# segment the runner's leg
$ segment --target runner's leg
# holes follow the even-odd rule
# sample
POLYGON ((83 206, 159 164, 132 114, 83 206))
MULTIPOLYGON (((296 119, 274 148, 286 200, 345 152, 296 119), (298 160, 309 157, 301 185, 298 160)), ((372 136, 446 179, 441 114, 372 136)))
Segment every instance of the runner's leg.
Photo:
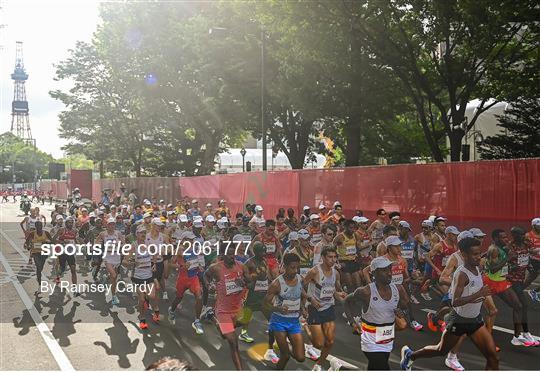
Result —
POLYGON ((496 352, 495 344, 492 336, 485 326, 481 326, 476 332, 469 336, 471 340, 477 347, 486 359, 486 370, 499 370, 499 363, 498 356, 496 352))

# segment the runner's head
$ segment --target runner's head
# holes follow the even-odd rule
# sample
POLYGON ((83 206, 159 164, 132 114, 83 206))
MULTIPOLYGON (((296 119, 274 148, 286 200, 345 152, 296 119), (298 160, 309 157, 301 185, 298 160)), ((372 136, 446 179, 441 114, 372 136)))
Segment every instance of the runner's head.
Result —
POLYGON ((358 228, 363 231, 365 231, 368 229, 368 225, 369 219, 363 216, 356 216, 352 219, 357 223, 358 228))
POLYGON ((279 212, 276 216, 276 220, 277 224, 281 225, 280 226, 284 223, 285 219, 285 218, 284 214, 279 214, 279 212))
POLYGON ((235 217, 236 221, 236 226, 241 226, 243 222, 243 214, 241 213, 237 213, 235 217))
POLYGON ((205 224, 207 228, 213 228, 214 225, 216 221, 215 217, 213 215, 209 214, 205 219, 205 224))
POLYGON ((534 218, 531 222, 532 228, 536 233, 540 234, 540 218, 536 217, 538 218, 534 218))
POLYGON ((389 215, 388 215, 390 219, 390 224, 396 227, 398 227, 400 220, 400 213, 396 211, 389 213, 389 215))
POLYGON ((429 233, 433 228, 433 222, 429 220, 423 220, 421 226, 423 234, 424 233, 429 233))
POLYGON ((298 236, 300 244, 302 247, 306 247, 310 246, 310 236, 309 232, 305 229, 302 229, 298 231, 298 236))
POLYGON ((381 209, 383 208, 379 209, 378 209, 376 213, 377 217, 378 220, 383 221, 384 221, 385 217, 386 217, 386 213, 385 209, 381 209))
POLYGON ((287 214, 288 218, 293 218, 295 213, 295 212, 293 208, 288 208, 287 210, 287 214))
POLYGON ((445 228, 444 233, 446 237, 446 239, 454 244, 458 243, 457 242, 457 237, 459 234, 460 233, 458 229, 454 226, 449 226, 445 228))
POLYGON ((299 256, 293 253, 287 253, 283 256, 283 260, 284 270, 285 270, 284 275, 288 277, 293 277, 298 273, 300 260, 299 256))
POLYGON ((160 218, 158 217, 156 217, 152 219, 152 223, 151 227, 152 231, 161 231, 161 229, 164 225, 160 218))
POLYGON ((261 242, 260 241, 256 241, 253 245, 252 250, 253 248, 254 256, 259 260, 263 258, 266 253, 266 249, 265 245, 261 242))
POLYGON ((402 238, 408 238, 409 235, 412 230, 410 225, 406 220, 405 222, 404 220, 399 222, 398 227, 399 236, 402 238))
POLYGON ((480 241, 480 243, 483 243, 483 241, 486 235, 487 234, 483 233, 481 229, 472 227, 469 231, 472 233, 473 237, 480 241))
POLYGON ((66 228, 70 229, 73 228, 74 222, 74 218, 70 216, 66 218, 65 223, 66 228))
POLYGON ((267 220, 265 223, 265 233, 268 235, 274 234, 275 232, 275 228, 276 224, 274 220, 267 220))
POLYGON ((495 229, 494 231, 493 229, 491 236, 493 241, 497 246, 502 247, 508 245, 509 241, 507 233, 502 229, 495 229))
POLYGON ((370 264, 370 269, 375 282, 376 283, 384 285, 389 285, 392 281, 392 270, 391 272, 392 263, 387 257, 381 256, 373 259, 370 264))
POLYGON ((320 218, 318 214, 311 214, 310 217, 310 223, 312 227, 317 228, 320 226, 320 218))
POLYGON ((337 262, 337 251, 335 247, 333 246, 328 246, 324 248, 323 248, 321 252, 321 254, 322 260, 324 265, 328 267, 333 267, 337 262))
POLYGON ((401 241, 399 237, 394 235, 392 235, 385 239, 385 244, 387 248, 388 253, 392 255, 393 256, 397 256, 401 254, 401 241))
POLYGON ((391 236, 397 236, 398 234, 397 228, 395 226, 391 225, 387 225, 383 228, 382 233, 383 231, 383 237, 385 238, 391 236))
POLYGON ((328 243, 332 242, 336 234, 337 230, 334 224, 326 224, 326 223, 322 226, 321 231, 321 233, 323 236, 324 241, 328 243))
POLYGON ((513 242, 517 244, 521 244, 524 242, 525 238, 525 234, 526 232, 521 227, 515 226, 511 228, 510 232, 512 236, 513 242))
POLYGON ((343 224, 344 230, 344 232, 348 235, 354 234, 352 233, 354 232, 356 225, 356 223, 352 220, 346 219, 343 224))
POLYGON ((342 216, 343 214, 343 209, 341 204, 338 204, 334 206, 335 213, 339 216, 342 216))
POLYGON ((112 217, 109 217, 107 221, 107 225, 106 227, 109 232, 110 232, 114 231, 116 224, 116 219, 112 217))
POLYGON ((57 215, 55 219, 56 223, 56 225, 60 227, 63 226, 64 222, 64 220, 63 216, 59 214, 60 215, 57 215))
POLYGON ((441 234, 444 234, 444 232, 446 228, 446 218, 439 216, 440 217, 435 217, 434 222, 435 230, 441 234))
POLYGON ((94 226, 98 228, 101 228, 102 226, 102 219, 100 217, 96 217, 95 221, 94 222, 94 226))
POLYGON ((259 205, 256 205, 254 209, 257 217, 262 217, 263 211, 263 207, 259 205))
POLYGON ((41 233, 43 229, 43 223, 39 220, 35 222, 35 228, 38 233, 41 234, 41 233))
POLYGON ((141 243, 145 241, 146 236, 147 232, 146 227, 144 224, 141 224, 137 227, 136 232, 136 237, 138 242, 141 243))
POLYGON ((213 208, 212 209, 212 205, 211 203, 207 203, 206 206, 206 210, 211 213, 213 208))
POLYGON ((474 238, 467 237, 459 241, 458 246, 464 258, 465 264, 471 266, 479 266, 481 258, 481 253, 480 241, 474 238))

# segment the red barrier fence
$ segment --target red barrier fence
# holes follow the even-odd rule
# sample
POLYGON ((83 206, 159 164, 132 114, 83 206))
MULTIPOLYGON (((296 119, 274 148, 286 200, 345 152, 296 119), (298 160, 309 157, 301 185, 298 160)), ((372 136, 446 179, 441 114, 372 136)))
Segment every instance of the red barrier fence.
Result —
POLYGON ((305 205, 309 205, 314 213, 321 202, 330 207, 338 199, 343 205, 346 216, 351 216, 356 208, 362 210, 367 217, 373 219, 377 209, 384 208, 388 211, 399 211, 404 219, 415 225, 415 230, 419 229, 419 223, 429 215, 440 214, 449 218, 449 223, 462 228, 477 226, 488 231, 496 227, 508 227, 518 224, 528 228, 531 219, 540 214, 540 159, 469 162, 419 165, 403 165, 372 167, 359 167, 311 170, 248 173, 227 175, 179 178, 182 194, 202 201, 226 199, 233 212, 240 210, 246 203, 253 202, 263 205, 266 218, 274 218, 279 207, 291 207, 298 211, 305 205))
POLYGON ((44 192, 45 196, 48 196, 48 192, 52 189, 52 196, 59 199, 66 199, 68 194, 67 181, 45 180, 40 181, 38 189, 44 192))
POLYGON ((180 198, 180 188, 177 177, 140 177, 136 178, 124 178, 108 179, 94 180, 92 183, 92 199, 96 201, 101 201, 102 189, 109 188, 119 193, 121 185, 123 182, 128 192, 133 189, 137 189, 135 193, 139 199, 138 202, 141 203, 144 198, 157 198, 158 200, 162 199, 169 203, 175 203, 176 200, 180 198))

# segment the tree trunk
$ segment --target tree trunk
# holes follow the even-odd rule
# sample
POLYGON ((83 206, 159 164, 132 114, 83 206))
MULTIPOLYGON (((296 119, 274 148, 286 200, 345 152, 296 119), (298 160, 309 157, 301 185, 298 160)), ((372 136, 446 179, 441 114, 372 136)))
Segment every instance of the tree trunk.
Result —
POLYGON ((104 177, 104 163, 102 159, 99 163, 99 169, 100 179, 103 179, 104 177))
POLYGON ((345 166, 359 166, 360 148, 360 127, 357 122, 353 122, 354 119, 350 118, 347 121, 345 131, 346 138, 345 159, 345 166))
POLYGON ((463 131, 459 130, 454 130, 449 133, 450 148, 450 159, 452 162, 457 161, 461 161, 461 145, 462 145, 461 141, 463 137, 463 131))

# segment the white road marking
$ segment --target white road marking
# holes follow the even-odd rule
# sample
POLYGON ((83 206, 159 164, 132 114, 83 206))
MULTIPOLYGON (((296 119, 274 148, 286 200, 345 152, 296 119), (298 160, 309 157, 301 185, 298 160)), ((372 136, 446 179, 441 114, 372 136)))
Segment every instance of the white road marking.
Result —
MULTIPOLYGON (((16 280, 11 280, 18 294, 32 318, 39 332, 59 367, 63 371, 73 371, 74 369, 71 363, 62 349, 46 324, 44 323, 42 318, 34 306, 31 300, 20 282, 16 280)), ((0 259, 7 273, 12 276, 16 275, 0 250, 0 259)), ((4 235, 3 231, 1 235, 4 235)))
MULTIPOLYGON (((514 335, 514 330, 512 330, 507 328, 501 327, 494 325, 493 328, 495 330, 509 334, 514 335)), ((425 309, 420 309, 423 311, 429 313, 436 313, 436 311, 431 309, 423 308, 425 309)), ((533 337, 537 337, 539 336, 533 335, 533 337)))

